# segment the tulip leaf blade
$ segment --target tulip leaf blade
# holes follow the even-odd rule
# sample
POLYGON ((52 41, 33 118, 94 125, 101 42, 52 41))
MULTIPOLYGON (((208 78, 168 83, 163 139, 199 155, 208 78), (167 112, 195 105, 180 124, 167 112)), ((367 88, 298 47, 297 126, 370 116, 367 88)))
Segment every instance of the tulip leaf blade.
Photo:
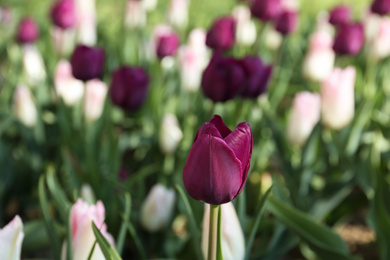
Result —
POLYGON ((38 188, 39 201, 40 203, 42 213, 45 223, 46 229, 50 238, 51 244, 52 242, 54 258, 56 259, 60 259, 60 254, 61 248, 59 238, 54 226, 54 221, 49 212, 49 206, 48 201, 46 196, 45 185, 45 176, 41 175, 39 179, 38 188))
POLYGON ((273 186, 271 186, 262 197, 259 204, 256 216, 255 221, 252 227, 252 230, 249 237, 247 241, 248 241, 245 254, 245 259, 248 259, 253 242, 259 226, 261 220, 265 210, 266 204, 268 197, 272 190, 273 186))
POLYGON ((70 207, 71 207, 70 203, 59 184, 54 171, 54 167, 52 166, 47 167, 46 180, 47 186, 54 199, 54 201, 57 205, 57 208, 60 212, 60 214, 64 221, 66 221, 68 216, 67 212, 70 207))
POLYGON ((315 253, 322 259, 333 259, 348 260, 355 259, 349 255, 347 247, 345 243, 340 236, 327 227, 319 224, 314 221, 307 215, 305 213, 295 209, 279 200, 271 197, 268 201, 269 206, 268 207, 269 211, 292 231, 298 235, 302 240, 306 242, 315 253))
POLYGON ((146 254, 141 242, 138 237, 134 228, 130 221, 127 220, 124 215, 121 215, 123 222, 125 223, 128 230, 131 236, 134 240, 134 242, 139 252, 141 259, 146 259, 146 254))
POLYGON ((122 260, 122 259, 114 248, 107 240, 102 234, 93 221, 92 222, 92 226, 93 230, 96 240, 97 244, 99 245, 102 252, 106 259, 113 260, 122 260))

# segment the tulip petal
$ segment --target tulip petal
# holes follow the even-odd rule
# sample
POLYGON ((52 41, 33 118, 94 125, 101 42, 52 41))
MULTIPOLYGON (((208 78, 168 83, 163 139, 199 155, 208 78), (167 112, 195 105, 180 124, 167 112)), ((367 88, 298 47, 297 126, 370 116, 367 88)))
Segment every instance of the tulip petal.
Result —
POLYGON ((0 229, 0 259, 16 260, 20 258, 22 243, 24 237, 23 228, 23 224, 21 219, 19 216, 15 216, 13 220, 7 225, 2 229, 0 229))
POLYGON ((239 124, 237 128, 228 136, 224 139, 226 143, 234 152, 236 156, 241 162, 242 168, 242 177, 241 186, 236 195, 237 196, 240 194, 245 184, 250 165, 250 159, 252 154, 253 140, 251 129, 249 124, 245 122, 239 124))
POLYGON ((223 138, 224 138, 229 135, 232 131, 225 125, 222 118, 218 115, 214 115, 214 116, 210 121, 209 123, 213 124, 217 128, 219 132, 222 137, 223 138))
POLYGON ((229 202, 234 199, 242 183, 242 176, 241 163, 232 150, 222 139, 214 137, 211 135, 201 135, 193 145, 189 153, 183 172, 183 179, 184 185, 187 191, 194 199, 203 201, 207 203, 217 205, 229 202))
POLYGON ((209 135, 223 139, 223 138, 215 125, 208 123, 204 123, 198 131, 195 137, 194 142, 198 139, 198 137, 202 136, 203 135, 209 135))

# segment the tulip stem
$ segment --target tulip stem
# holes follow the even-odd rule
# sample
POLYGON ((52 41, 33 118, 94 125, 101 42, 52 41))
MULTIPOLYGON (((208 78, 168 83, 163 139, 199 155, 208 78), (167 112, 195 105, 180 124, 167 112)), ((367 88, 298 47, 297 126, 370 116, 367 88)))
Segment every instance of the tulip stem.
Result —
POLYGON ((222 259, 221 246, 221 214, 220 205, 211 205, 210 203, 210 217, 209 236, 208 255, 207 259, 210 260, 222 259))

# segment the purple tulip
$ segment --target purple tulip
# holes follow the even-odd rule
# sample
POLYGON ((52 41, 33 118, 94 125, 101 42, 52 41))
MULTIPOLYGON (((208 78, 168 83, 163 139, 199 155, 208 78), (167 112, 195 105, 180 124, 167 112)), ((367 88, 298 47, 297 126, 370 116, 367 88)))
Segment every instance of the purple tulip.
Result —
POLYGON ((183 183, 189 195, 195 199, 211 204, 217 205, 229 202, 238 196, 241 192, 245 184, 250 164, 250 159, 252 154, 253 140, 251 128, 249 124, 245 122, 239 124, 233 132, 224 124, 221 116, 215 115, 209 122, 204 124, 198 131, 183 170, 183 183))
POLYGON ((221 17, 214 22, 207 34, 206 39, 206 45, 211 48, 215 50, 225 50, 230 49, 233 45, 235 41, 235 32, 236 24, 235 20, 231 17, 221 17))
POLYGON ((75 26, 76 22, 75 4, 73 0, 58 0, 53 6, 51 10, 51 17, 54 24, 59 27, 63 29, 71 28, 71 27, 75 26))
POLYGON ((261 59, 256 56, 247 56, 241 60, 241 64, 244 69, 245 73, 245 80, 242 91, 240 94, 241 96, 251 98, 256 98, 260 95, 266 91, 267 85, 271 75, 273 67, 270 65, 266 66, 261 60, 261 59))
POLYGON ((282 7, 281 0, 253 0, 252 3, 251 8, 251 12, 253 16, 263 21, 267 21, 276 19, 282 11, 282 7))
POLYGON ((140 107, 144 102, 147 96, 148 90, 149 78, 144 69, 139 67, 135 67, 123 66, 113 72, 112 77, 112 81, 110 89, 110 95, 113 103, 120 107, 130 110, 134 110, 140 107))
POLYGON ((18 33, 17 38, 18 42, 23 44, 26 43, 31 43, 35 41, 39 36, 39 29, 35 21, 31 18, 24 18, 20 23, 18 29, 18 33))
POLYGON ((297 12, 292 10, 285 10, 279 15, 276 21, 276 24, 275 29, 284 35, 290 34, 292 32, 296 29, 297 21, 297 12))
POLYGON ((358 23, 348 23, 340 26, 334 41, 333 48, 336 53, 339 54, 355 55, 359 53, 362 48, 364 41, 364 33, 362 24, 358 23))
POLYGON ((169 34, 160 36, 158 39, 156 53, 157 51, 157 55, 160 59, 168 56, 174 56, 178 48, 180 43, 178 35, 177 36, 174 32, 169 34))
POLYGON ((215 102, 224 102, 235 97, 239 92, 245 78, 245 74, 244 70, 239 61, 233 58, 224 58, 219 54, 215 54, 211 59, 209 64, 203 73, 201 85, 204 93, 210 99, 215 102))
POLYGON ((371 6, 371 11, 380 15, 387 15, 390 11, 390 0, 374 0, 374 1, 371 6))
POLYGON ((101 77, 103 71, 103 67, 105 59, 105 53, 104 49, 100 48, 95 48, 84 45, 78 45, 75 49, 73 54, 71 58, 72 72, 74 77, 81 80, 86 81, 91 80, 89 79, 97 78, 101 77))
POLYGON ((349 7, 348 6, 340 5, 341 6, 337 6, 331 10, 329 19, 329 23, 330 23, 337 26, 347 23, 351 20, 351 11, 349 7))

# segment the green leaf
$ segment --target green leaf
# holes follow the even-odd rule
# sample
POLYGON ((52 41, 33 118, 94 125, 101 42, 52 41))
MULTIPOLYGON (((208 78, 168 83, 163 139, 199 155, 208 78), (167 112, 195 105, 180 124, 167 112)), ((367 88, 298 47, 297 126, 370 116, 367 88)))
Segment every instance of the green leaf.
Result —
MULTIPOLYGON (((126 235, 126 232, 127 226, 125 222, 122 222, 118 236, 117 241, 117 250, 119 254, 121 254, 123 249, 124 244, 126 235)), ((125 193, 124 197, 124 201, 123 205, 125 209, 124 212, 123 218, 126 219, 130 219, 131 205, 131 198, 130 193, 125 193)))
POLYGON ((128 220, 125 216, 122 215, 122 220, 126 225, 129 232, 134 241, 137 248, 139 252, 141 259, 146 259, 146 256, 145 251, 140 240, 139 239, 133 226, 128 220))
POLYGON ((49 247, 51 242, 47 232, 45 228, 45 222, 42 220, 32 220, 34 221, 29 221, 23 224, 23 231, 25 235, 23 241, 23 245, 22 247, 25 252, 31 251, 38 250, 49 247))
POLYGON ((95 235, 96 239, 96 241, 99 245, 104 256, 105 256, 106 260, 120 260, 122 259, 114 248, 106 239, 102 234, 93 221, 92 220, 92 225, 93 231, 95 235))
POLYGON ((54 166, 50 165, 47 169, 46 179, 48 188, 52 195, 62 218, 66 222, 69 216, 68 212, 71 206, 71 205, 65 194, 62 189, 56 177, 55 173, 54 166))
POLYGON ((292 231, 296 233, 303 240, 309 245, 311 249, 315 252, 323 259, 329 259, 348 260, 353 259, 349 254, 345 242, 335 233, 327 227, 313 221, 309 216, 302 212, 295 209, 272 197, 268 199, 268 208, 271 213, 288 227, 292 231))
POLYGON ((268 197, 272 189, 272 185, 266 192, 261 199, 259 204, 255 220, 254 224, 252 226, 252 230, 248 240, 247 238, 247 240, 246 255, 245 259, 248 259, 252 246, 255 236, 258 230, 258 227, 259 225, 264 212, 267 200, 268 197))
POLYGON ((54 221, 49 212, 49 207, 46 195, 44 183, 45 183, 45 179, 44 175, 41 175, 38 188, 39 198, 41 208, 43 217, 45 221, 45 225, 52 244, 53 254, 55 259, 60 259, 60 253, 61 249, 60 242, 59 238, 54 226, 54 221))

